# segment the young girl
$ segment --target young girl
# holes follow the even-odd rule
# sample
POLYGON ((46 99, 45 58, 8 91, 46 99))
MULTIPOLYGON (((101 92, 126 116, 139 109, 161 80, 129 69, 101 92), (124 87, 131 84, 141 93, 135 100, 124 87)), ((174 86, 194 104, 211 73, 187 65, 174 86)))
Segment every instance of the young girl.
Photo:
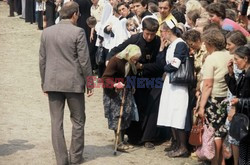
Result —
POLYGON ((137 27, 138 29, 138 24, 135 19, 131 18, 128 18, 127 22, 126 23, 126 27, 129 38, 131 35, 137 34, 138 32, 137 27))

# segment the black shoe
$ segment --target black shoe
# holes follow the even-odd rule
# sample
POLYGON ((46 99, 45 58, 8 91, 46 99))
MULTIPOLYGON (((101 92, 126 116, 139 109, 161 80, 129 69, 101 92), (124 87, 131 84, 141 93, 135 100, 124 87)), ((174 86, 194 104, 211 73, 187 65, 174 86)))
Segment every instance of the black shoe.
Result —
POLYGON ((26 18, 20 17, 18 18, 23 19, 24 19, 26 18))

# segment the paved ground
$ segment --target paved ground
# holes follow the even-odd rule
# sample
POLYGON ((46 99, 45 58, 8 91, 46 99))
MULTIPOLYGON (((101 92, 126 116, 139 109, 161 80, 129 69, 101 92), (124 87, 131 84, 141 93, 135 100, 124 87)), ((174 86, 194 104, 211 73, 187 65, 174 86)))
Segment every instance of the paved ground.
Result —
MULTIPOLYGON (((54 153, 52 148, 50 130, 50 119, 47 98, 42 92, 40 86, 40 81, 38 65, 38 54, 41 31, 36 30, 37 26, 33 24, 26 23, 17 16, 13 18, 7 17, 8 13, 8 7, 5 2, 0 1, 0 6, 0 165, 51 165, 55 164, 55 160, 54 153)), ((164 145, 157 146, 155 150, 150 151, 143 148, 135 148, 135 150, 129 153, 120 153, 116 156, 113 156, 113 132, 107 129, 107 122, 103 115, 102 98, 102 89, 95 89, 95 95, 86 99, 86 111, 87 117, 85 139, 85 148, 84 155, 86 165, 126 165, 130 164, 139 165, 161 165, 165 164, 172 165, 187 165, 200 164, 190 158, 184 159, 173 159, 166 157, 163 151, 164 145)), ((65 113, 64 128, 68 146, 69 146, 71 133, 71 124, 69 118, 69 112, 66 108, 65 113)))

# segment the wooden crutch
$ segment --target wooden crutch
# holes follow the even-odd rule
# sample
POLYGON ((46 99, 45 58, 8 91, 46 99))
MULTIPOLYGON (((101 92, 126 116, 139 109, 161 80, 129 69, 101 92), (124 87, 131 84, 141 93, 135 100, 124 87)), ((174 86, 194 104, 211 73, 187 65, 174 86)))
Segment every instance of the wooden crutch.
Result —
POLYGON ((116 133, 115 142, 115 146, 113 155, 114 154, 115 156, 117 152, 117 148, 120 134, 120 130, 122 118, 124 106, 126 92, 126 88, 124 87, 123 91, 122 100, 121 104, 119 117, 118 121, 118 125, 116 133))

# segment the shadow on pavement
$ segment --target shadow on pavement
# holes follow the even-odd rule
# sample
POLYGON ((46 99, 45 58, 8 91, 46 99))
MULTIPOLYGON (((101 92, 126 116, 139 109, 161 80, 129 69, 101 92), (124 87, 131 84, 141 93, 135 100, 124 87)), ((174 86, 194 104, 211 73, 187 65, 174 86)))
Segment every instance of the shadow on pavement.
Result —
POLYGON ((128 150, 130 151, 126 153, 117 151, 117 155, 115 156, 114 155, 113 145, 98 146, 92 145, 86 145, 84 148, 83 156, 84 158, 84 162, 86 162, 96 159, 100 157, 115 157, 120 156, 122 154, 132 154, 132 152, 139 149, 139 147, 135 147, 134 149, 128 150))
POLYGON ((24 144, 29 142, 27 140, 15 139, 14 140, 10 140, 9 139, 8 144, 1 144, 0 147, 0 156, 5 156, 10 155, 20 150, 27 150, 31 149, 35 147, 35 145, 31 144, 24 144))

